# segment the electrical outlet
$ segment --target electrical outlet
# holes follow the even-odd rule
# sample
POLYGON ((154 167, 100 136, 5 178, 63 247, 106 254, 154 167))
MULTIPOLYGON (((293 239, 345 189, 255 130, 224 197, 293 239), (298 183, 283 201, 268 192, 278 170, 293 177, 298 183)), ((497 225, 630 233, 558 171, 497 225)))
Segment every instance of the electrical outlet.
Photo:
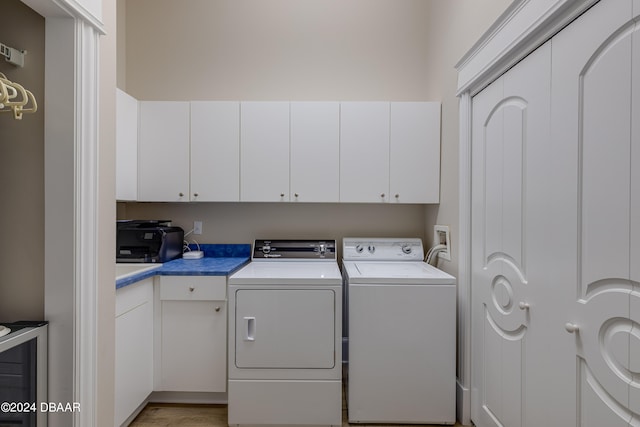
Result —
POLYGON ((451 262, 451 255, 450 248, 451 250, 450 233, 449 226, 441 225, 434 225, 434 237, 433 246, 443 244, 446 246, 446 250, 438 253, 438 258, 446 260, 451 262))
POLYGON ((194 228, 193 234, 196 235, 201 235, 202 233, 202 229, 203 225, 202 221, 194 221, 194 223, 193 230, 194 228))

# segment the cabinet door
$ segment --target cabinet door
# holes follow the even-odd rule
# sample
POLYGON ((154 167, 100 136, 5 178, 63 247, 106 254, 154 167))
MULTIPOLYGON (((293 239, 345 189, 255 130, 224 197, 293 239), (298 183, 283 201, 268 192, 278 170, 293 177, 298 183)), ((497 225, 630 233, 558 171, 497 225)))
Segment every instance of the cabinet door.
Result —
POLYGON ((226 392, 226 373, 227 351, 226 341, 227 322, 226 301, 208 301, 163 300, 161 304, 162 313, 161 318, 161 373, 160 386, 163 391, 204 392, 226 392))
POLYGON ((137 200, 137 186, 138 180, 137 176, 138 148, 138 102, 135 98, 116 88, 116 200, 122 200, 133 201, 137 200))
POLYGON ((439 203, 440 168, 440 103, 434 102, 392 102, 390 118, 390 201, 400 203, 439 203))
POLYGON ((291 184, 291 191, 290 200, 304 202, 339 202, 339 124, 340 120, 339 111, 339 102, 291 102, 291 158, 290 162, 291 184))
POLYGON ((189 201, 189 168, 190 108, 187 102, 149 101, 141 101, 140 106, 140 118, 138 160, 138 201, 189 201))
POLYGON ((118 290, 116 294, 115 349, 115 426, 120 426, 147 398, 153 390, 153 279, 149 279, 118 290))
POLYGON ((240 168, 239 149, 240 116, 238 102, 191 102, 191 170, 190 201, 239 201, 240 168))
POLYGON ((340 202, 388 202, 389 192, 389 124, 390 104, 386 102, 341 102, 340 125, 340 202))
POLYGON ((289 201, 289 102, 241 102, 241 187, 240 196, 242 201, 289 201))

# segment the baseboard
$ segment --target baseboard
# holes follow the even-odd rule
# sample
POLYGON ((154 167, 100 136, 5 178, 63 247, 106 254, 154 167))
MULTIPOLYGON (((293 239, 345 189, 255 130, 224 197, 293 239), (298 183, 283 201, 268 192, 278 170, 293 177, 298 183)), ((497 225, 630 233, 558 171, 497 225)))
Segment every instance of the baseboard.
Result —
POLYGON ((197 392, 163 392, 155 391, 149 397, 148 402, 155 403, 170 403, 193 404, 228 404, 228 397, 227 393, 197 392))
POLYGON ((470 395, 470 390, 468 387, 464 387, 457 379, 456 384, 456 415, 459 423, 465 426, 470 426, 472 425, 470 416, 471 412, 470 395))

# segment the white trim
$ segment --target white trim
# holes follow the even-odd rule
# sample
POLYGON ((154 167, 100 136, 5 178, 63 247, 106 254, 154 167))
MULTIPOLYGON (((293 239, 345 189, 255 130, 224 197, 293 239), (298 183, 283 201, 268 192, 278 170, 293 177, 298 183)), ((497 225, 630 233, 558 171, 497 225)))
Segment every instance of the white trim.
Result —
POLYGON ((101 35, 106 34, 101 18, 93 14, 80 3, 75 0, 20 0, 25 4, 46 18, 72 18, 90 25, 101 35))
POLYGON ((467 91, 474 95, 549 39, 587 9, 599 0, 516 0, 499 18, 471 49, 463 57, 456 66, 458 73, 457 95, 467 91))
POLYGON ((75 335, 74 339, 76 352, 74 401, 82 403, 82 411, 74 413, 74 426, 97 426, 96 404, 97 400, 97 331, 98 235, 97 211, 98 207, 98 36, 94 26, 82 21, 76 21, 77 55, 81 57, 81 61, 76 61, 76 114, 77 124, 76 135, 80 136, 76 141, 75 224, 76 239, 75 246, 76 275, 75 290, 75 335))
MULTIPOLYGON (((73 413, 48 413, 48 427, 80 427, 97 425, 97 347, 98 221, 98 136, 99 36, 104 33, 101 22, 78 3, 61 0, 21 0, 44 17, 46 26, 45 81, 45 317, 49 322, 49 358, 48 401, 64 403, 80 402, 81 411, 73 413)), ((101 10, 101 0, 96 3, 101 10)))
POLYGON ((458 246, 459 250, 458 259, 459 266, 458 275, 458 391, 457 412, 458 420, 464 425, 470 425, 471 407, 469 390, 471 382, 471 262, 471 142, 472 97, 467 92, 460 95, 459 110, 459 193, 459 213, 458 246))

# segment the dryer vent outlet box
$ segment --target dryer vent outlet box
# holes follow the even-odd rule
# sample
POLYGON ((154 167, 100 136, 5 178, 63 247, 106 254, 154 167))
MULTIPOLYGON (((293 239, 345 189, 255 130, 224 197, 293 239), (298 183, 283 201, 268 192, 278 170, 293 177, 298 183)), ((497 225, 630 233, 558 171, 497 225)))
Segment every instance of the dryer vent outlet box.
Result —
POLYGON ((451 247, 449 226, 441 225, 434 225, 434 235, 433 246, 444 244, 447 249, 443 251, 438 254, 438 258, 446 260, 451 261, 450 249, 451 247))

